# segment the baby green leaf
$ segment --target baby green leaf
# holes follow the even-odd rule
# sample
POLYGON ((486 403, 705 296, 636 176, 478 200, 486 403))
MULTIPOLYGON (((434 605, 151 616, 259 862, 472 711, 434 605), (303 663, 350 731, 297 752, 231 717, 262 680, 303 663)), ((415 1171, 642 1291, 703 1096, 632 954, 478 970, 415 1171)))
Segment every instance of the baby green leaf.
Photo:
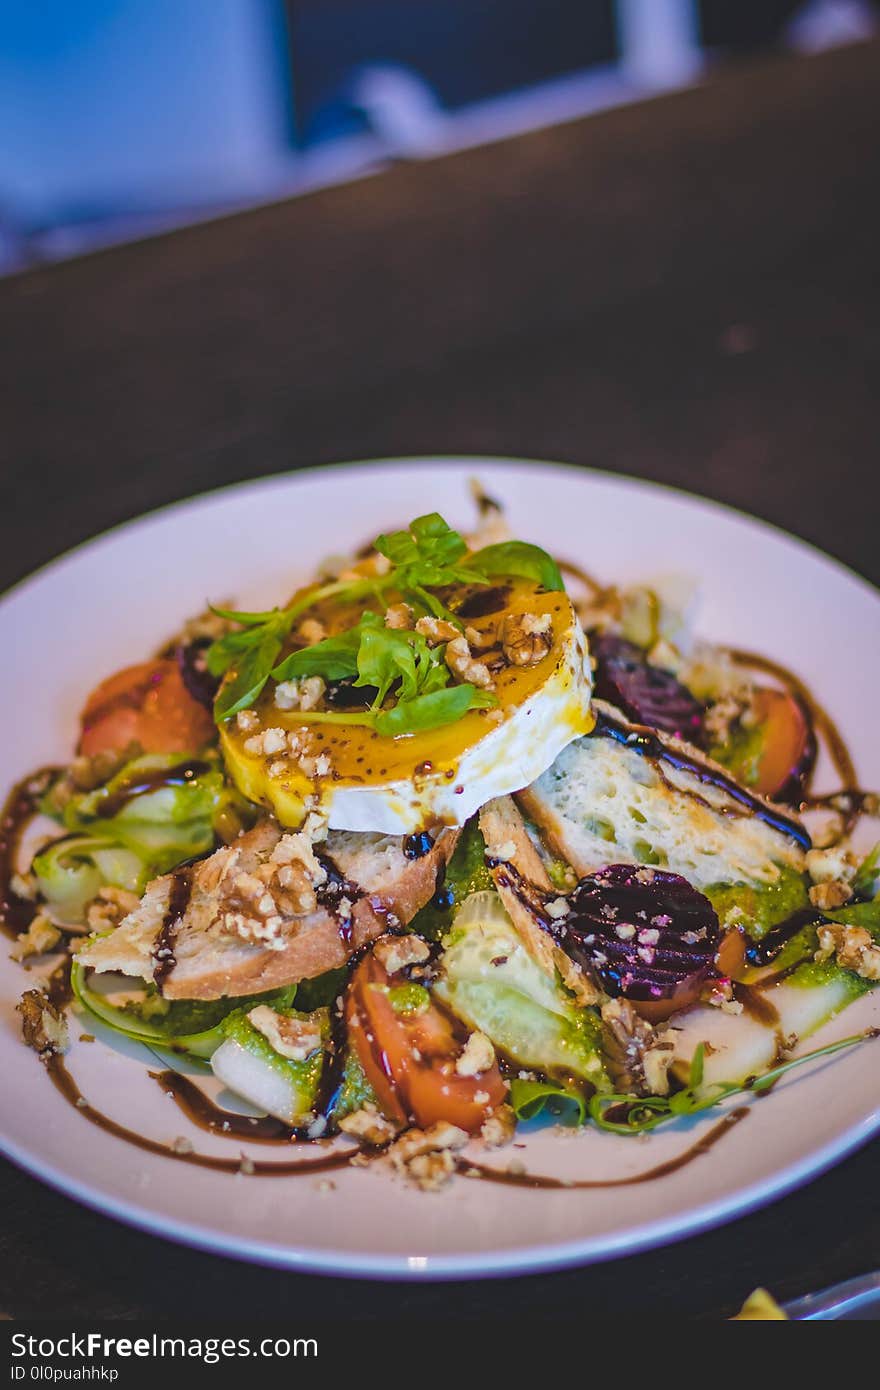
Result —
POLYGON ((550 591, 563 591, 564 585, 558 565, 546 551, 529 543, 514 540, 485 547, 467 558, 468 569, 482 576, 484 580, 502 577, 531 579, 550 591))
POLYGON ((468 684, 450 686, 398 702, 393 708, 377 712, 374 723, 377 732, 385 736, 395 736, 438 727, 455 721, 470 709, 487 707, 496 703, 496 698, 468 684))
POLYGON ((538 1080, 527 1080, 516 1078, 510 1082, 509 1102, 518 1119, 531 1120, 546 1111, 557 1116, 574 1111, 573 1117, 575 1124, 582 1125, 586 1117, 586 1105, 583 1095, 577 1090, 564 1087, 556 1083, 538 1080))
POLYGON ((254 703, 264 687, 281 650, 282 638, 270 627, 264 631, 259 642, 249 647, 236 662, 235 673, 232 680, 222 686, 215 701, 214 712, 216 721, 226 720, 254 703))
POLYGON ((381 620, 377 614, 368 611, 362 615, 360 622, 353 628, 291 653, 271 671, 273 679, 280 681, 318 675, 329 681, 348 679, 358 674, 358 652, 365 633, 377 624, 381 628, 381 620))

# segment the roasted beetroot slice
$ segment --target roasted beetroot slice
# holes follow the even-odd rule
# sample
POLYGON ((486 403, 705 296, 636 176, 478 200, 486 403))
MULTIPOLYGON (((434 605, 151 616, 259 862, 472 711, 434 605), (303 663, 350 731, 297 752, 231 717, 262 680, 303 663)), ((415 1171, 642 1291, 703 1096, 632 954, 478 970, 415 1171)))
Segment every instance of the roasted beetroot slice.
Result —
POLYGON ((185 644, 179 644, 174 652, 183 682, 190 695, 201 704, 211 710, 220 682, 208 670, 205 658, 207 649, 211 644, 211 638, 204 637, 185 644))
POLYGON ((597 663, 595 675, 595 694, 622 710, 629 718, 637 722, 698 744, 702 741, 704 708, 672 674, 650 664, 641 648, 623 638, 611 635, 597 635, 590 638, 590 650, 597 663))
POLYGON ((624 996, 645 1012, 659 1018, 695 999, 701 985, 711 971, 720 939, 719 920, 709 900, 678 875, 650 868, 618 863, 582 879, 569 898, 569 912, 561 922, 560 943, 571 957, 598 977, 607 993, 624 996))

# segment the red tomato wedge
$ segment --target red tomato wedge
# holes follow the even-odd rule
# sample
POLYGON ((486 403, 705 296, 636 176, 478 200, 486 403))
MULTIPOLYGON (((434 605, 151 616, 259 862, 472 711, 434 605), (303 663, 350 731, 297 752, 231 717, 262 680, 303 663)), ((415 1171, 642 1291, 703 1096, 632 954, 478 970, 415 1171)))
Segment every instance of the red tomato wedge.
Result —
POLYGON ((216 734, 212 713, 192 697, 184 684, 176 660, 160 659, 123 669, 101 682, 89 696, 81 715, 82 731, 79 744, 80 753, 91 756, 107 752, 121 752, 134 741, 147 753, 193 752, 211 741, 216 734))
POLYGON ((796 795, 798 781, 811 766, 815 758, 815 743, 809 719, 799 700, 787 692, 763 686, 755 693, 754 708, 755 714, 762 729, 762 747, 755 764, 756 780, 751 783, 752 789, 767 797, 777 797, 787 793, 794 788, 796 795))
POLYGON ((490 1113, 504 1101, 507 1089, 496 1063, 476 1077, 459 1076, 454 1064, 463 1049, 449 1018, 431 1002, 424 1011, 407 1015, 396 1011, 388 994, 401 980, 390 977, 374 956, 368 955, 354 971, 346 1002, 346 1016, 349 1033, 364 1071, 386 1115, 403 1125, 414 1121, 421 1128, 445 1120, 472 1134, 478 1131, 490 1113))

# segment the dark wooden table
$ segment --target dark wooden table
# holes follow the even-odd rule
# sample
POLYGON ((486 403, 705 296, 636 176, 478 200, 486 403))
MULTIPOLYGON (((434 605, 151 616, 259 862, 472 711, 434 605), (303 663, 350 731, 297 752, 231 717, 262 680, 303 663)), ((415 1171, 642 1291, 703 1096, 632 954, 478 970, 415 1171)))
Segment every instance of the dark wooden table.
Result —
MULTIPOLYGON (((673 483, 745 508, 808 538, 879 582, 878 498, 880 47, 871 45, 727 73, 692 91, 428 164, 401 166, 340 189, 0 282, 2 526, 0 582, 11 582, 74 543, 140 511, 233 480, 344 458, 427 453, 477 453, 562 459, 673 483)), ((880 1144, 876 1141, 798 1193, 709 1235, 591 1269, 512 1281, 395 1288, 250 1269, 139 1234, 86 1211, 10 1167, 3 1169, 0 1262, 3 1305, 13 1314, 172 1315, 176 1309, 225 1315, 330 1314, 604 1315, 636 1303, 647 1314, 719 1317, 761 1281, 785 1297, 880 1265, 880 1144)))

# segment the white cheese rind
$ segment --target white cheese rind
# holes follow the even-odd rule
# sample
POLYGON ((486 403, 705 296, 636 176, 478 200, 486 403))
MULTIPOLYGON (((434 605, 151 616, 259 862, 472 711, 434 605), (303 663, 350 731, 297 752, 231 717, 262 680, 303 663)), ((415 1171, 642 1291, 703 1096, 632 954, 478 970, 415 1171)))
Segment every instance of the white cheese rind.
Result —
POLYGON ((400 780, 381 785, 360 786, 343 783, 327 788, 323 805, 331 828, 399 835, 413 832, 427 824, 461 825, 488 801, 524 788, 542 774, 569 743, 593 726, 590 712, 591 670, 586 640, 579 626, 572 625, 563 653, 544 684, 461 756, 454 779, 439 774, 418 781, 400 780))

